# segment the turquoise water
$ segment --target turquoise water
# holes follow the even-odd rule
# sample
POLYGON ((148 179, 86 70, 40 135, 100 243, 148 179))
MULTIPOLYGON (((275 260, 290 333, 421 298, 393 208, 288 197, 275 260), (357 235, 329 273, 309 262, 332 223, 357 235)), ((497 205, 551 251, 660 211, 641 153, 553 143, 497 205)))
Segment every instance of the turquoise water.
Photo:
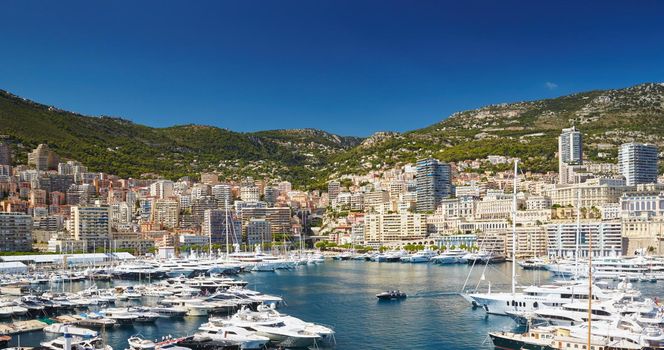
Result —
MULTIPOLYGON (((288 304, 281 311, 306 320, 333 326, 336 331, 337 349, 492 349, 491 341, 487 339, 487 332, 494 330, 515 330, 515 325, 510 318, 487 315, 480 309, 473 310, 466 301, 456 294, 461 289, 471 268, 466 265, 446 265, 383 263, 352 261, 328 261, 324 264, 304 266, 292 271, 265 272, 240 275, 240 278, 249 282, 249 287, 263 292, 283 296, 288 304), (378 302, 374 294, 389 289, 399 289, 408 293, 409 297, 401 302, 378 302)), ((157 338, 167 334, 181 336, 193 333, 206 318, 196 317, 187 317, 181 320, 159 319, 155 325, 137 325, 129 329, 117 328, 103 334, 107 341, 115 349, 127 348, 126 338, 138 332, 148 338, 157 338)), ((480 290, 486 290, 489 280, 494 291, 510 289, 511 264, 489 265, 484 273, 486 279, 481 282, 480 290)), ((521 284, 550 281, 548 272, 535 271, 517 270, 521 284)), ((42 332, 21 335, 21 346, 35 346, 45 337, 42 332)), ((480 280, 482 268, 475 267, 469 279, 468 288, 474 288, 480 280)), ((651 295, 660 284, 643 283, 644 294, 651 295)), ((153 303, 157 300, 146 299, 145 303, 153 303)))

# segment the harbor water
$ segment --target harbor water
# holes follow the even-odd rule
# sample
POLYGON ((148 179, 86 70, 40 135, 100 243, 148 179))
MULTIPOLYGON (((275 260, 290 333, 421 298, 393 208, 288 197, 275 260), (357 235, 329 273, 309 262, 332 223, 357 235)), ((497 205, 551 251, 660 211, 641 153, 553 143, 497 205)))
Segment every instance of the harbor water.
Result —
MULTIPOLYGON (((469 277, 470 266, 396 263, 381 263, 358 261, 327 261, 323 264, 302 266, 296 269, 242 274, 237 277, 250 283, 246 287, 266 293, 283 296, 287 304, 279 310, 307 321, 333 326, 336 332, 337 349, 493 349, 487 333, 493 330, 517 330, 515 323, 507 317, 488 315, 481 309, 474 309, 458 294, 466 283, 466 289, 486 291, 490 283, 492 291, 505 291, 510 289, 511 264, 507 263, 475 267, 469 277), (408 294, 408 298, 401 301, 381 302, 374 296, 380 291, 399 289, 408 294)), ((149 339, 157 339, 166 335, 181 336, 193 334, 201 323, 206 322, 207 317, 188 316, 182 319, 160 319, 154 324, 138 324, 128 328, 117 327, 103 333, 104 340, 116 350, 128 348, 127 338, 137 333, 149 339)), ((551 282, 550 274, 545 271, 524 271, 517 267, 519 284, 525 285, 551 282)), ((21 346, 36 346, 47 337, 42 331, 21 334, 20 338, 21 346)), ((634 282, 645 296, 656 296, 660 283, 634 282)), ((75 291, 85 288, 89 282, 79 282, 70 287, 75 291)), ((143 304, 156 304, 157 298, 143 297, 143 304)), ((111 282, 98 282, 100 287, 109 287, 111 282)), ((19 337, 14 335, 10 345, 16 345, 19 337)), ((122 281, 123 286, 137 282, 122 281)))

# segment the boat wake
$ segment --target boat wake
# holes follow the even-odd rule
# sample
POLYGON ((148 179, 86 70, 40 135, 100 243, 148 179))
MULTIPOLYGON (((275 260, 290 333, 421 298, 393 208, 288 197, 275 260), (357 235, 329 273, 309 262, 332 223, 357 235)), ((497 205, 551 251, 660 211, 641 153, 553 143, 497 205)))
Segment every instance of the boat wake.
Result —
POLYGON ((411 298, 431 298, 442 297, 457 296, 461 294, 458 292, 453 291, 449 291, 447 292, 418 292, 408 297, 411 298))

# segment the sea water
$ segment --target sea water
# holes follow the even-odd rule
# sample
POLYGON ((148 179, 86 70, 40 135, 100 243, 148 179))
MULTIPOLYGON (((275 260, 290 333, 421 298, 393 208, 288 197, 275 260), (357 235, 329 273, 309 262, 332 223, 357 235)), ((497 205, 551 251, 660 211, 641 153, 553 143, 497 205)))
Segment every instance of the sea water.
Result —
MULTIPOLYGON (((488 315, 480 308, 474 309, 458 294, 464 285, 467 290, 486 291, 490 283, 492 291, 508 291, 511 287, 511 264, 484 265, 472 267, 467 265, 446 265, 366 262, 362 261, 327 261, 323 264, 302 266, 296 269, 242 274, 237 277, 249 282, 248 287, 266 293, 282 296, 287 303, 279 311, 305 320, 332 326, 336 332, 337 349, 493 349, 492 344, 487 335, 490 330, 519 330, 509 317, 488 315), (406 300, 387 302, 378 300, 375 296, 379 292, 396 289, 406 292, 409 296, 406 300)), ((155 324, 137 324, 132 327, 116 327, 103 333, 104 340, 116 350, 128 348, 127 338, 136 333, 153 340, 166 335, 179 336, 191 335, 208 318, 188 316, 181 319, 159 319, 155 324)), ((551 281, 550 273, 543 271, 524 271, 517 267, 518 280, 521 285, 539 284, 551 281)), ((36 346, 48 336, 41 331, 21 334, 21 346, 36 346)), ((660 283, 634 282, 635 287, 640 288, 646 296, 654 296, 660 283)), ((87 286, 87 282, 69 286, 65 283, 65 289, 79 290, 87 286)), ((159 298, 144 297, 143 304, 155 304, 159 298)), ((115 283, 125 285, 138 282, 121 281, 115 283)), ((18 336, 14 336, 11 345, 16 345, 18 336)), ((99 287, 109 287, 110 283, 100 283, 99 287)), ((129 304, 118 302, 117 307, 129 304)))

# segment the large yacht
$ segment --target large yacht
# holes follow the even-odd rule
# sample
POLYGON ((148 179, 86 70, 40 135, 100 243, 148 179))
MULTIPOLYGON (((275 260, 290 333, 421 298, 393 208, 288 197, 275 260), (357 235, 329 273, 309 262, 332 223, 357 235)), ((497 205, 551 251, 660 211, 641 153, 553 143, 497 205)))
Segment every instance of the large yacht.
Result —
POLYGON ((212 323, 204 323, 199 327, 199 331, 195 335, 206 337, 216 341, 230 341, 239 344, 241 350, 250 349, 264 349, 270 340, 268 337, 257 335, 255 331, 250 331, 244 328, 231 325, 219 326, 212 323))
MULTIPOLYGON (((492 293, 490 290, 486 293, 479 293, 465 294, 464 297, 474 306, 484 308, 487 313, 499 315, 508 315, 515 312, 530 312, 549 307, 557 307, 577 301, 588 300, 588 281, 580 281, 578 282, 553 285, 531 286, 526 288, 521 292, 500 292, 492 293)), ((614 290, 607 290, 593 284, 593 300, 602 301, 612 300, 617 301, 627 297, 639 297, 641 292, 631 289, 631 285, 621 283, 618 289, 614 290)))
POLYGON ((556 327, 550 326, 534 328, 525 333, 499 332, 490 332, 489 335, 496 348, 511 350, 531 349, 552 350, 575 349, 586 349, 590 335, 591 349, 602 350, 633 350, 660 349, 664 348, 664 335, 661 329, 653 327, 642 327, 635 321, 628 318, 623 318, 608 322, 593 322, 590 330, 587 324, 570 327, 556 327))
MULTIPOLYGON (((114 350, 110 345, 105 345, 101 337, 86 338, 74 336, 71 341, 72 349, 99 350, 114 350)), ((56 339, 40 343, 41 346, 49 349, 56 350, 61 350, 65 348, 65 337, 58 337, 56 339)))
POLYGON ((465 255, 469 253, 465 250, 459 249, 451 249, 431 258, 431 262, 438 264, 451 264, 466 263, 465 255))
MULTIPOLYGON (((651 299, 647 299, 643 301, 634 301, 626 300, 616 303, 612 301, 608 301, 593 303, 592 308, 592 314, 593 320, 606 321, 611 321, 624 316, 629 316, 643 325, 649 325, 657 327, 664 327, 664 315, 658 306, 651 299)), ((530 323, 535 324, 561 326, 573 326, 582 324, 588 320, 588 302, 582 301, 563 305, 564 306, 556 308, 544 308, 530 312, 508 312, 518 323, 525 324, 530 323)))

